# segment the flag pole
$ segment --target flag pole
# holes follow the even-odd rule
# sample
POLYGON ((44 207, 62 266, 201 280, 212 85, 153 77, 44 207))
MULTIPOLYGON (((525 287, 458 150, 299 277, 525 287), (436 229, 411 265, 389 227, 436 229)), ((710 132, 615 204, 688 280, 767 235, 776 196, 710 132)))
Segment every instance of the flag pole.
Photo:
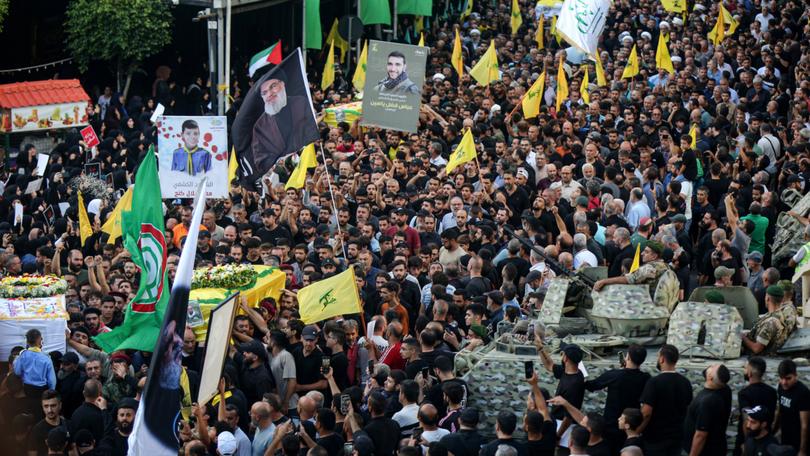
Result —
POLYGON ((304 71, 306 72, 307 61, 307 57, 306 55, 307 51, 306 44, 306 0, 302 0, 302 46, 301 46, 304 71))
POLYGON ((341 244, 341 249, 345 260, 347 258, 345 245, 343 241, 342 232, 339 222, 337 218, 337 208, 331 183, 331 178, 326 162, 326 158, 322 143, 319 144, 321 153, 323 160, 326 177, 329 191, 332 203, 333 210, 333 214, 335 218, 338 234, 341 244))

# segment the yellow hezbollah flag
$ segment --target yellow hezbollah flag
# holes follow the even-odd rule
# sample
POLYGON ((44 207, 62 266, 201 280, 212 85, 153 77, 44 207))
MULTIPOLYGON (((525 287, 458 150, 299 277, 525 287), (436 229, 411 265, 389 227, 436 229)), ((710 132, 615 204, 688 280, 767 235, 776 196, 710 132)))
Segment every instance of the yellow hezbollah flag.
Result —
POLYGON ((487 86, 492 82, 500 79, 498 62, 494 39, 493 39, 484 55, 470 71, 470 75, 482 86, 487 86))
POLYGON ((637 245, 633 261, 629 272, 632 272, 631 273, 635 271, 639 268, 640 264, 640 251, 641 243, 637 244, 637 245))
POLYGON ((467 128, 460 142, 453 153, 450 155, 449 160, 446 166, 446 174, 450 174, 456 167, 473 160, 477 158, 477 153, 471 131, 467 128))
POLYGON ((558 44, 560 44, 561 38, 559 34, 557 32, 557 17, 556 15, 552 17, 552 21, 550 31, 551 35, 555 37, 558 44))
POLYGON ((580 93, 583 100, 586 104, 590 104, 590 99, 588 89, 589 79, 588 68, 586 64, 583 69, 583 76, 582 81, 580 87, 580 93))
POLYGON ((416 16, 414 22, 414 29, 416 33, 421 33, 424 29, 424 16, 416 16))
POLYGON ((342 38, 338 32, 338 20, 339 19, 335 18, 332 26, 329 33, 326 38, 324 43, 334 42, 334 45, 339 48, 341 52, 340 61, 343 62, 349 47, 349 43, 342 38))
MULTIPOLYGON (((719 7, 722 14, 723 21, 723 38, 730 36, 734 33, 739 25, 739 23, 724 6, 720 3, 719 7)), ((714 28, 708 33, 708 37, 713 43, 716 38, 717 33, 719 32, 717 23, 714 28)))
POLYGON ((296 189, 304 187, 306 181, 307 171, 310 168, 317 167, 317 161, 315 151, 314 142, 304 148, 298 164, 290 176, 285 186, 285 190, 290 188, 294 188, 296 189))
POLYGON ((464 66, 463 62, 462 49, 461 41, 458 28, 456 28, 455 33, 455 39, 451 59, 451 63, 457 72, 460 80, 462 78, 464 66))
POLYGON ((363 91, 366 79, 367 55, 368 52, 367 47, 367 42, 366 42, 360 55, 353 77, 352 81, 353 85, 357 91, 363 91))
POLYGON ((723 13, 722 8, 723 10, 722 3, 718 12, 718 18, 715 25, 713 29, 709 32, 708 37, 713 44, 717 47, 724 40, 725 36, 725 27, 723 13))
POLYGON ((109 235, 107 243, 110 244, 114 244, 117 238, 122 237, 121 224, 121 216, 122 212, 131 210, 132 195, 134 187, 129 187, 117 204, 107 220, 101 229, 101 230, 109 235))
POLYGON ((468 17, 472 14, 473 6, 473 0, 466 0, 466 4, 464 9, 461 14, 460 17, 462 20, 468 17))
POLYGON ((557 78, 556 102, 555 107, 556 111, 559 112, 561 104, 568 98, 569 94, 568 85, 563 64, 563 55, 561 53, 558 69, 557 78))
POLYGON ((689 133, 691 140, 690 146, 694 151, 696 148, 697 137, 699 133, 698 128, 696 123, 691 126, 689 133))
POLYGON ((92 226, 89 219, 86 209, 81 191, 78 191, 78 215, 80 228, 81 246, 84 246, 87 238, 89 238, 93 234, 92 230, 92 226))
POLYGON ((526 119, 537 117, 543 99, 544 91, 544 86, 546 75, 544 70, 539 77, 530 88, 526 94, 525 94, 521 103, 523 112, 526 119))
POLYGON ((238 164, 235 151, 235 147, 232 147, 232 150, 229 156, 228 169, 228 183, 229 189, 232 188, 233 182, 236 178, 238 168, 238 164))
POLYGON ((685 0, 661 0, 662 5, 667 12, 674 13, 683 13, 686 9, 685 0))
POLYGON ((512 0, 511 19, 510 19, 512 35, 516 35, 519 29, 523 22, 518 0, 512 0))
POLYGON ((355 281, 354 268, 350 267, 346 271, 329 278, 321 280, 299 290, 297 294, 301 318, 306 325, 322 321, 340 315, 354 314, 362 312, 359 296, 355 281))
POLYGON ((598 52, 598 48, 596 54, 595 52, 596 69, 597 85, 601 87, 606 86, 607 84, 603 68, 599 51, 598 52))
POLYGON ((544 17, 541 13, 538 23, 537 30, 535 36, 535 40, 538 45, 538 49, 540 50, 544 49, 544 17))
POLYGON ((420 32, 420 38, 418 44, 418 46, 422 46, 423 47, 425 46, 424 37, 424 33, 422 32, 420 32))
POLYGON ((329 52, 327 56, 322 75, 321 87, 323 91, 334 83, 334 79, 335 75, 334 70, 334 40, 330 44, 329 52))
POLYGON ((632 78, 639 74, 640 68, 637 54, 636 45, 634 44, 629 56, 628 60, 621 77, 623 79, 628 78, 632 78))
POLYGON ((655 56, 657 68, 662 68, 670 74, 674 74, 675 73, 671 58, 663 33, 659 31, 659 38, 656 52, 655 56))

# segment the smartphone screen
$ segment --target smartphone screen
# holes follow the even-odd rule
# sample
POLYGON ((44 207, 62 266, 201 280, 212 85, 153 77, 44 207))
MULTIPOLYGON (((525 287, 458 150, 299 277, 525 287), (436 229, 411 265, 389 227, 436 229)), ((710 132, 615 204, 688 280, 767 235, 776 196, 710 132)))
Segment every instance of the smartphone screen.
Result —
POLYGON ((348 394, 341 394, 340 399, 340 411, 343 416, 347 416, 349 408, 350 398, 348 394))
POLYGON ((429 375, 429 367, 424 367, 421 372, 424 379, 427 379, 429 375))
POLYGON ((374 370, 374 362, 373 360, 369 360, 368 363, 368 370, 370 375, 373 374, 374 370))
POLYGON ((330 358, 326 356, 322 357, 322 368, 321 366, 322 373, 326 374, 329 370, 330 366, 330 358))
POLYGON ((531 378, 534 372, 534 365, 533 361, 525 361, 524 363, 525 377, 527 379, 531 378))

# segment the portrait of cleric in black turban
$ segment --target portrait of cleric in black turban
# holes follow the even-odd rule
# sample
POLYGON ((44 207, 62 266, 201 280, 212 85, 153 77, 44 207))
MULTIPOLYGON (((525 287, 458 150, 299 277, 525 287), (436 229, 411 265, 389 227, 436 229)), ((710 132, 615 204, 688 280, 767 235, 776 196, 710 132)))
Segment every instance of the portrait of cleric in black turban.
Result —
POLYGON ((254 185, 257 180, 274 166, 279 159, 287 155, 298 151, 307 145, 317 140, 319 136, 309 91, 305 79, 300 53, 298 49, 257 80, 249 90, 237 114, 232 128, 234 145, 239 159, 239 176, 244 185, 254 185))

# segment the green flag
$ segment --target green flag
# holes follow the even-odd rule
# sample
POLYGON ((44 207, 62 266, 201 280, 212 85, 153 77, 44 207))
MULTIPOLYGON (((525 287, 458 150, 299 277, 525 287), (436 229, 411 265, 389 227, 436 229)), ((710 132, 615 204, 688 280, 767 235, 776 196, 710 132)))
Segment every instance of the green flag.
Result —
POLYGON ((160 186, 157 169, 157 158, 151 145, 149 150, 138 169, 133 190, 131 210, 122 213, 122 230, 125 248, 130 252, 132 261, 141 269, 141 278, 138 291, 126 310, 123 324, 110 332, 101 334, 94 338, 97 345, 104 351, 108 353, 118 350, 131 349, 151 352, 154 348, 163 322, 164 314, 170 295, 166 272, 167 252, 160 186))
POLYGON ((397 5, 397 12, 400 14, 411 14, 419 16, 432 16, 432 0, 398 0, 397 5))
POLYGON ((321 21, 319 8, 320 2, 319 0, 305 0, 305 24, 304 49, 321 49, 322 37, 321 21))
POLYGON ((382 24, 391 25, 391 17, 389 4, 389 0, 361 0, 361 6, 360 17, 363 25, 382 24))

